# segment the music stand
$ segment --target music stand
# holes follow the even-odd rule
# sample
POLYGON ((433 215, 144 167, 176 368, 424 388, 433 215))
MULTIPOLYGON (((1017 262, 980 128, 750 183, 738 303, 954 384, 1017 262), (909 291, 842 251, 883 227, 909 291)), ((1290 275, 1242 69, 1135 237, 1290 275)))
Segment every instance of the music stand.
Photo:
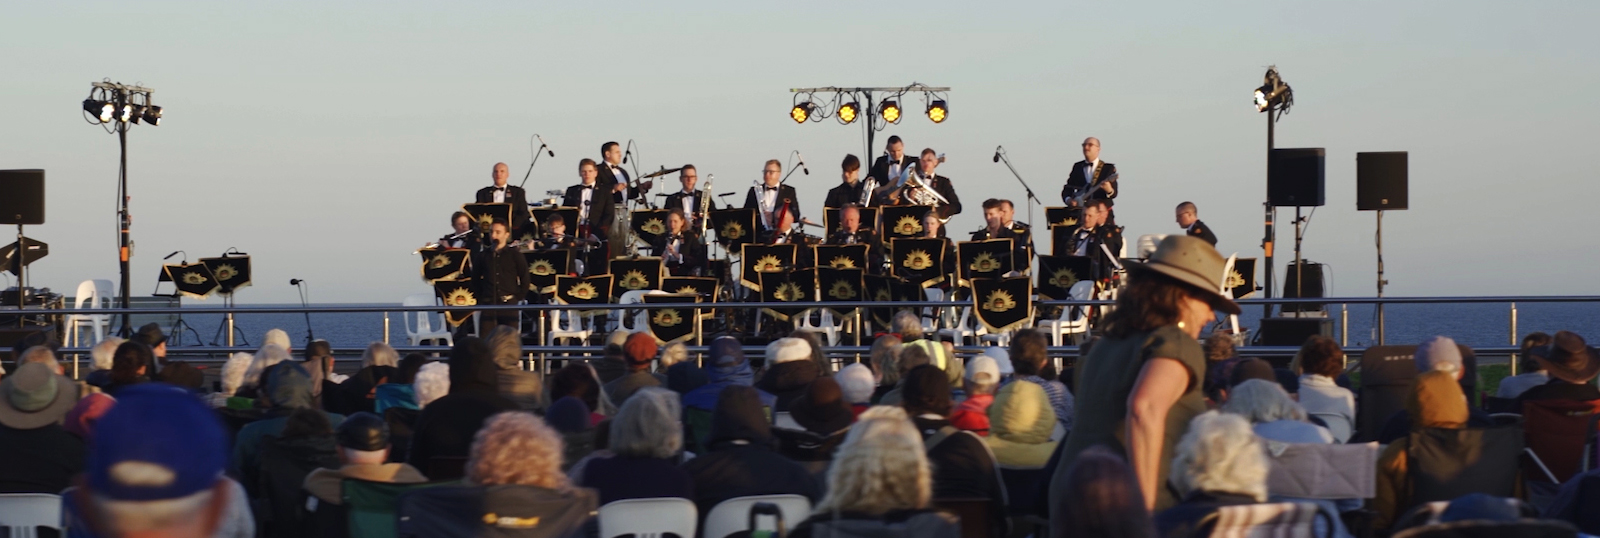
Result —
POLYGON ((746 243, 741 248, 741 283, 750 289, 758 292, 762 291, 761 274, 789 271, 794 269, 798 248, 793 244, 765 245, 746 243))
POLYGON ((1013 269, 1013 255, 1014 242, 1010 237, 980 241, 957 242, 958 264, 958 285, 968 285, 973 278, 1002 278, 1013 269))
POLYGON ((636 239, 644 241, 648 245, 653 245, 656 239, 668 232, 667 218, 671 211, 663 209, 638 209, 630 212, 630 226, 635 235, 636 239))
POLYGON ((1045 207, 1047 226, 1076 226, 1081 218, 1082 208, 1055 207, 1045 207))
POLYGON ((924 229, 923 221, 927 214, 932 210, 932 206, 881 206, 879 210, 883 223, 877 229, 881 231, 885 241, 891 241, 895 239, 910 239, 922 237, 924 229))
POLYGON ((202 258, 198 260, 209 269, 216 279, 219 286, 218 293, 224 298, 224 306, 230 309, 225 315, 225 323, 219 326, 211 344, 217 345, 225 331, 229 334, 228 346, 233 347, 235 336, 246 345, 250 345, 244 331, 235 324, 232 309, 234 305, 234 294, 237 289, 251 286, 251 259, 249 255, 231 248, 220 257, 202 258))
POLYGON ((753 242, 758 230, 757 226, 756 209, 724 209, 710 211, 711 225, 717 236, 717 242, 722 244, 728 250, 735 250, 741 245, 753 242))
POLYGON ((837 269, 864 269, 868 268, 869 259, 868 254, 868 245, 861 244, 853 245, 819 245, 813 246, 815 266, 819 268, 825 267, 837 269))
POLYGON ((890 274, 904 279, 923 288, 936 285, 945 281, 945 262, 946 240, 939 238, 928 238, 916 239, 896 238, 891 241, 891 250, 893 262, 890 274))
MULTIPOLYGON (((841 218, 842 208, 824 207, 824 225, 825 229, 824 238, 829 238, 839 231, 842 223, 841 218)), ((859 230, 875 229, 880 208, 874 207, 858 207, 860 218, 859 230)))
MULTIPOLYGON (((171 297, 179 298, 181 307, 181 297, 186 296, 197 299, 203 300, 220 288, 209 268, 202 263, 189 264, 185 259, 179 264, 162 266, 163 275, 176 287, 171 297)), ((170 341, 173 346, 179 346, 184 331, 188 330, 193 336, 197 344, 201 339, 197 331, 183 319, 181 308, 168 332, 170 341)))

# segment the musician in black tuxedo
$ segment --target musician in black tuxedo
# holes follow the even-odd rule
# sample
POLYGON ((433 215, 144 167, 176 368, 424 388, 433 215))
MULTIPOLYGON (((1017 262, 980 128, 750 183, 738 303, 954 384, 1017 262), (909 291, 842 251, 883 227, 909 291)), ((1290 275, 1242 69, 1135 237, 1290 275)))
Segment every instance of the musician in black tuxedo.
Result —
MULTIPOLYGON (((526 259, 517 248, 508 246, 511 233, 507 222, 496 219, 491 226, 491 248, 478 251, 474 256, 473 265, 481 304, 498 305, 518 304, 526 295, 530 288, 531 280, 526 259)), ((481 316, 484 327, 480 330, 490 330, 496 324, 506 324, 515 327, 518 317, 515 311, 486 312, 481 316)))
POLYGON ((494 164, 492 175, 493 186, 482 188, 476 192, 475 203, 507 203, 511 205, 513 222, 509 223, 515 228, 521 228, 531 217, 525 191, 519 187, 507 185, 509 174, 508 166, 503 162, 494 164))
POLYGON ((923 185, 930 188, 944 198, 942 202, 931 196, 908 187, 902 189, 900 196, 902 203, 914 205, 936 205, 934 212, 942 222, 947 222, 954 215, 962 212, 962 205, 954 190, 950 179, 936 174, 936 169, 940 162, 936 152, 930 148, 922 150, 917 175, 923 185))
POLYGON ((839 229, 830 235, 825 242, 826 245, 849 245, 862 244, 867 245, 868 267, 864 268, 870 273, 877 274, 881 272, 884 256, 884 246, 881 239, 871 228, 861 228, 860 204, 847 204, 840 209, 840 224, 839 229))
POLYGON ((1007 207, 1010 201, 997 199, 987 199, 983 204, 986 227, 972 233, 972 241, 984 241, 992 239, 1011 239, 1013 243, 1013 270, 1026 274, 1031 266, 1031 230, 1023 223, 1007 222, 1007 207))
POLYGON ((792 186, 781 184, 781 163, 774 158, 764 164, 762 185, 751 187, 748 191, 744 209, 758 209, 761 232, 758 236, 758 242, 772 243, 787 236, 793 223, 800 221, 801 215, 797 194, 792 186))
POLYGON ((681 209, 673 208, 668 216, 668 232, 657 236, 652 245, 654 254, 662 258, 663 264, 672 276, 701 276, 706 270, 706 245, 696 231, 688 228, 688 219, 681 209))
POLYGON ((888 137, 886 145, 886 154, 878 157, 869 171, 868 177, 876 180, 881 187, 897 182, 904 170, 917 164, 917 158, 909 155, 905 154, 903 141, 897 135, 888 137))
POLYGON ((628 199, 642 199, 653 185, 653 180, 642 181, 637 188, 630 185, 631 175, 622 167, 623 151, 620 145, 614 141, 603 143, 602 148, 603 163, 597 163, 597 184, 605 188, 612 193, 613 201, 618 204, 624 203, 628 199))
MULTIPOLYGON (((1085 159, 1074 164, 1067 181, 1062 190, 1062 198, 1069 208, 1077 209, 1078 205, 1072 201, 1099 181, 1100 185, 1096 190, 1086 196, 1086 200, 1098 199, 1109 200, 1116 198, 1118 190, 1116 165, 1099 160, 1100 142, 1097 138, 1089 137, 1082 142, 1082 151, 1085 159)), ((1107 224, 1115 225, 1114 211, 1107 216, 1107 224)))
POLYGON ((695 190, 698 178, 695 166, 691 164, 685 164, 680 171, 680 181, 682 185, 682 190, 668 195, 664 209, 675 210, 682 210, 689 219, 688 227, 697 230, 700 226, 700 219, 704 219, 707 213, 716 209, 715 204, 708 193, 701 193, 695 190))
POLYGON ((1092 199, 1087 201, 1079 225, 1078 231, 1072 237, 1069 243, 1067 255, 1088 256, 1092 261, 1091 269, 1094 280, 1104 282, 1112 278, 1116 261, 1110 257, 1118 256, 1123 247, 1124 241, 1121 228, 1107 223, 1109 208, 1109 202, 1103 199, 1092 199))
POLYGON ((1184 228, 1187 235, 1198 237, 1215 246, 1218 240, 1208 226, 1198 219, 1197 212, 1197 206, 1191 202, 1186 201, 1176 206, 1176 221, 1179 226, 1184 228))
MULTIPOLYGON (((563 205, 578 208, 579 212, 578 222, 579 238, 594 241, 604 241, 608 236, 614 217, 615 209, 611 192, 597 184, 597 165, 592 159, 582 159, 579 165, 579 170, 581 183, 568 188, 563 198, 563 205)), ((607 271, 605 262, 608 256, 606 245, 602 244, 595 248, 589 248, 586 259, 586 277, 590 274, 603 274, 607 271)))
POLYGON ((825 198, 824 207, 829 208, 842 208, 852 204, 862 204, 863 189, 865 185, 860 179, 860 172, 861 164, 859 158, 852 154, 845 157, 842 163, 842 183, 829 190, 825 198))
POLYGON ((473 226, 473 219, 467 212, 457 211, 451 216, 452 233, 441 237, 438 241, 439 246, 446 248, 460 248, 475 249, 478 243, 478 232, 473 226))

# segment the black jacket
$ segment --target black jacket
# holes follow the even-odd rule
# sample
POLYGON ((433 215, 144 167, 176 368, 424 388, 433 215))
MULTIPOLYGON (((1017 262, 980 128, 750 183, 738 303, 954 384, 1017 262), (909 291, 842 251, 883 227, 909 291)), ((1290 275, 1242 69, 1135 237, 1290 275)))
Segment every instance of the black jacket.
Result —
MULTIPOLYGON (((787 204, 795 222, 799 222, 802 214, 796 191, 791 185, 781 184, 778 188, 778 195, 773 209, 776 214, 777 209, 787 204)), ((753 186, 747 192, 747 196, 744 208, 757 210, 757 218, 762 229, 771 232, 771 224, 764 220, 760 212, 758 193, 762 188, 753 186)))
POLYGON ((695 272, 696 268, 704 272, 706 265, 706 245, 693 231, 683 234, 679 249, 682 259, 677 261, 665 259, 668 243, 671 237, 667 234, 659 235, 652 245, 653 251, 655 256, 663 257, 664 265, 672 276, 698 276, 695 272))
MULTIPOLYGON (((927 179, 922 180, 949 203, 940 203, 935 211, 941 220, 947 220, 952 216, 962 212, 962 205, 954 189, 950 179, 936 174, 931 180, 927 179)), ((903 203, 908 203, 907 193, 902 192, 900 196, 903 203)))
MULTIPOLYGON (((591 198, 590 219, 591 228, 590 233, 602 239, 607 236, 614 218, 615 209, 612 191, 597 180, 594 186, 595 191, 591 198)), ((581 216, 582 210, 581 206, 583 185, 575 185, 567 188, 562 204, 564 206, 579 207, 581 216)), ((580 223, 566 223, 568 233, 576 235, 580 223)))
MULTIPOLYGON (((1062 192, 1063 203, 1078 195, 1094 183, 1094 173, 1088 170, 1088 161, 1080 161, 1074 164, 1062 192)), ((1114 192, 1109 195, 1102 190, 1098 190, 1088 196, 1087 200, 1098 199, 1114 199, 1120 192, 1116 179, 1107 180, 1114 192)), ((1116 165, 1101 160, 1098 177, 1103 180, 1116 175, 1116 165)))
POLYGON ((1103 244, 1112 256, 1117 256, 1123 247, 1124 243, 1120 227, 1107 224, 1098 227, 1090 233, 1087 239, 1082 239, 1081 233, 1074 233, 1071 237, 1067 252, 1056 254, 1061 255, 1073 255, 1084 242, 1089 243, 1085 253, 1093 262, 1092 270, 1094 279, 1098 280, 1112 277, 1114 267, 1112 260, 1108 259, 1104 251, 1099 247, 1103 244))
POLYGON ((458 340, 450 352, 449 363, 450 389, 446 395, 427 405, 419 414, 415 423, 408 463, 428 474, 430 460, 435 457, 467 457, 476 433, 488 418, 500 412, 518 410, 515 403, 499 395, 497 369, 486 343, 474 337, 458 340))
POLYGON ((601 161, 596 164, 597 174, 595 185, 605 188, 607 192, 612 194, 614 203, 623 203, 623 199, 642 198, 645 192, 637 190, 630 186, 626 188, 622 197, 617 197, 613 187, 620 182, 627 185, 631 180, 630 173, 621 165, 616 166, 620 176, 613 173, 607 163, 601 161))
POLYGON ((55 495, 72 484, 73 477, 84 470, 87 457, 86 443, 57 424, 51 424, 43 427, 25 430, 14 429, 6 426, 0 426, 0 493, 43 493, 55 495))
POLYGON ((526 259, 517 248, 507 248, 481 251, 476 254, 473 266, 482 303, 489 304, 515 304, 525 297, 530 288, 531 280, 526 259))
MULTIPOLYGON (((898 177, 889 178, 890 157, 886 154, 878 157, 874 162, 868 173, 867 177, 876 178, 880 186, 887 185, 899 179, 898 177)), ((913 156, 908 153, 903 155, 901 159, 902 171, 908 167, 916 166, 918 158, 913 156)))
POLYGON ((861 180, 853 184, 841 183, 828 191, 823 206, 829 208, 841 208, 851 204, 859 204, 861 200, 864 184, 861 180))
MULTIPOLYGON (((1000 477, 997 465, 983 441, 974 434, 957 431, 927 450, 928 462, 933 469, 933 498, 982 498, 991 500, 991 513, 1000 526, 1004 526, 1004 516, 1007 512, 1006 492, 1000 477)), ((945 418, 913 417, 913 422, 926 441, 951 423, 945 418)), ((991 535, 1005 535, 1001 532, 991 535)))
POLYGON ((709 442, 710 450, 683 465, 695 484, 695 500, 702 521, 715 505, 727 499, 749 495, 797 494, 805 496, 814 502, 820 499, 821 488, 803 467, 774 451, 771 430, 756 390, 746 387, 724 389, 713 415, 709 442))
MULTIPOLYGON (((531 216, 525 191, 520 187, 507 185, 506 190, 505 203, 512 205, 512 220, 511 225, 513 230, 517 229, 530 220, 531 216)), ((493 194, 496 188, 492 186, 478 190, 475 197, 475 203, 493 203, 493 194)))
POLYGON ((1211 231, 1210 227, 1201 221, 1197 220, 1186 230, 1186 235, 1197 237, 1202 239, 1214 246, 1217 244, 1218 240, 1215 234, 1211 231))
POLYGON ((1033 246, 1030 226, 1020 222, 1013 222, 1010 227, 1003 227, 996 233, 991 235, 986 227, 972 233, 972 241, 983 241, 991 239, 1013 239, 1013 270, 1027 272, 1031 265, 1031 257, 1033 246))
POLYGON ((778 397, 774 406, 774 412, 786 412, 793 401, 803 395, 812 381, 821 376, 821 371, 817 364, 809 360, 797 360, 776 364, 768 364, 762 377, 755 383, 755 387, 778 397))
MULTIPOLYGON (((668 195, 663 209, 672 210, 682 209, 683 205, 682 199, 689 196, 691 200, 692 213, 704 214, 717 209, 714 201, 709 193, 702 197, 698 196, 699 192, 691 194, 680 191, 668 195), (701 207, 703 202, 706 207, 701 207)), ((691 222, 695 215, 691 214, 686 216, 690 218, 691 222)))

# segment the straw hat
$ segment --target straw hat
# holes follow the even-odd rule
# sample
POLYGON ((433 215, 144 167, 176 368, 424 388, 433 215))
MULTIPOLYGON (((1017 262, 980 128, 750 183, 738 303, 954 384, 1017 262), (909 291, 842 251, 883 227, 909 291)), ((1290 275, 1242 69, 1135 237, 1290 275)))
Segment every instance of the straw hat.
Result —
POLYGON ((1158 246, 1146 263, 1130 262, 1126 264, 1130 271, 1153 271, 1197 288, 1216 310, 1232 314, 1240 314, 1240 308, 1232 299, 1221 294, 1223 273, 1226 264, 1225 260, 1209 243, 1196 237, 1184 235, 1168 235, 1158 246))

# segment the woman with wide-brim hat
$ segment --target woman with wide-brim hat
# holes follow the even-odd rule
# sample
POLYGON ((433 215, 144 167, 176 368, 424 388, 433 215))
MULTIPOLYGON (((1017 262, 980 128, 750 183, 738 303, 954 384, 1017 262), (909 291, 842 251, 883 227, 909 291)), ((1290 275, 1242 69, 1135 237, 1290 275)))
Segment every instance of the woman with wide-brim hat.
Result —
MULTIPOLYGON (((1176 503, 1177 497, 1165 478, 1177 444, 1193 417, 1207 410, 1202 389, 1206 358, 1198 338, 1202 327, 1215 319, 1215 311, 1239 314, 1239 307, 1221 292, 1225 260, 1210 244, 1191 236, 1170 236, 1162 241, 1147 263, 1128 263, 1128 281, 1118 297, 1116 309, 1103 320, 1104 336, 1076 368, 1076 419, 1051 485, 1052 499, 1069 490, 1064 475, 1080 452, 1102 444, 1128 456, 1148 508, 1161 509, 1176 503)), ((1051 506, 1051 521, 1059 520, 1056 506, 1051 506)))

